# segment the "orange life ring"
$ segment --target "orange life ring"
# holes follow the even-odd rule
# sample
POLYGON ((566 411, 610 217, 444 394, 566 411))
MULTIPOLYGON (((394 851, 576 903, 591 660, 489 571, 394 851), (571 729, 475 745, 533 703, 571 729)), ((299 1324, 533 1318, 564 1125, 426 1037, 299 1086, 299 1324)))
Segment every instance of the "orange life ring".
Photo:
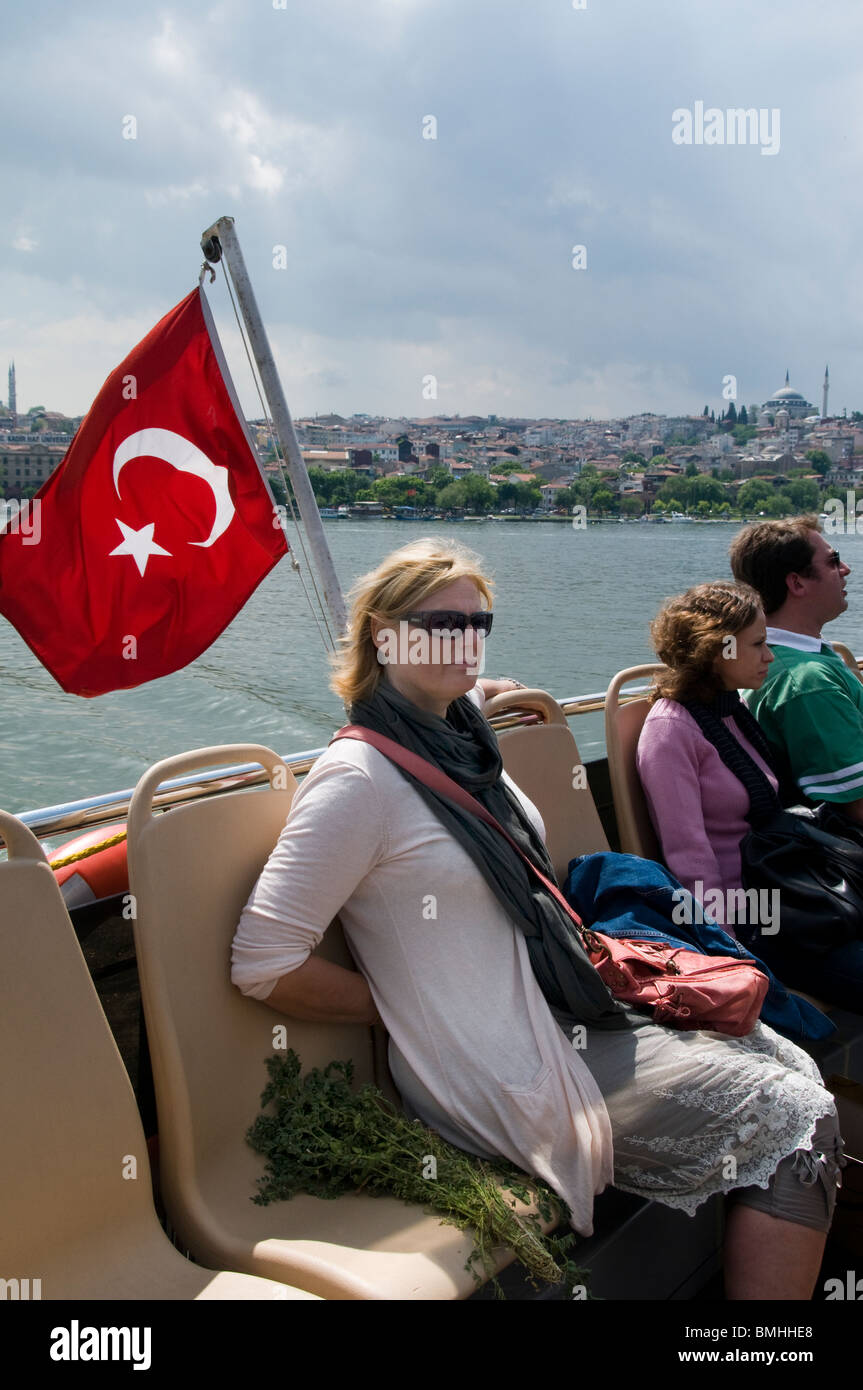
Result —
MULTIPOLYGON (((125 838, 119 842, 73 862, 53 869, 68 909, 78 907, 102 898, 124 893, 128 890, 127 843, 125 838)), ((64 860, 69 856, 90 848, 126 830, 126 822, 118 822, 92 830, 62 845, 51 857, 51 862, 64 860)))

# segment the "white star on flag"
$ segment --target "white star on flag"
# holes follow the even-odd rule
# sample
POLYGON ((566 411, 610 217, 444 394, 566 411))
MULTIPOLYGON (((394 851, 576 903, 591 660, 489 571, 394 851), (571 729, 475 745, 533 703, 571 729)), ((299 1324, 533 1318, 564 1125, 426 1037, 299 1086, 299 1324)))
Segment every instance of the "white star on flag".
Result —
POLYGON ((125 538, 109 555, 129 555, 134 559, 140 574, 143 578, 150 555, 170 556, 172 552, 167 551, 156 543, 153 538, 155 523, 151 523, 136 531, 115 517, 115 519, 125 538))

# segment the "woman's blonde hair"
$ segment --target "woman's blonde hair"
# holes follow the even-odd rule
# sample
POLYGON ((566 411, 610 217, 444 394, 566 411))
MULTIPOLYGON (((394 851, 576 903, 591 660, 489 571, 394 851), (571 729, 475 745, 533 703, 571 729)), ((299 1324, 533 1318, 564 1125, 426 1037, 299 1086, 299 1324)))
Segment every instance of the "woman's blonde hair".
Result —
POLYGON ((492 586, 481 571, 479 557, 456 543, 424 538, 404 546, 388 555, 374 570, 357 580, 350 593, 352 605, 347 634, 341 640, 341 649, 333 658, 334 669, 330 684, 347 707, 370 698, 383 676, 384 667, 378 659, 378 650, 372 638, 372 619, 387 625, 396 624, 436 592, 461 579, 467 579, 474 583, 488 606, 492 603, 492 586))
POLYGON ((678 701, 691 700, 709 704, 724 687, 713 669, 726 638, 740 633, 762 614, 761 600, 755 590, 745 584, 731 581, 700 584, 668 600, 649 627, 657 656, 671 669, 655 677, 650 699, 666 698, 678 701))

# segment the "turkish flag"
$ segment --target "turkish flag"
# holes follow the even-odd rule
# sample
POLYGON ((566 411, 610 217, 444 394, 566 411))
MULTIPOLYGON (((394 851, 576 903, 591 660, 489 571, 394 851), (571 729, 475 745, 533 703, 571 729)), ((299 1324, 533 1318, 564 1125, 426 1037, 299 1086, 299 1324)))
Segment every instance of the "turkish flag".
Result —
POLYGON ((210 646, 289 547, 234 395, 203 295, 198 288, 166 315, 108 378, 61 463, 33 501, 27 526, 10 525, 0 539, 0 609, 65 691, 85 696, 136 686, 186 666, 210 646))

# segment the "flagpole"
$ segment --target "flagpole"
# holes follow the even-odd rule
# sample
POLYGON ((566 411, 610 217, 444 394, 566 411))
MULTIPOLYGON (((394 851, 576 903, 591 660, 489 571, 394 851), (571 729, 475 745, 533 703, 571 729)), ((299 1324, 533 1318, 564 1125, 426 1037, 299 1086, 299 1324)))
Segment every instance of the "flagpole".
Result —
POLYGON ((278 374, 264 324, 259 311, 232 217, 224 216, 203 233, 201 245, 205 258, 213 264, 224 258, 229 270, 276 431, 286 462, 291 483, 329 610, 339 634, 343 635, 347 627, 347 615, 341 587, 326 539, 320 514, 278 374))

